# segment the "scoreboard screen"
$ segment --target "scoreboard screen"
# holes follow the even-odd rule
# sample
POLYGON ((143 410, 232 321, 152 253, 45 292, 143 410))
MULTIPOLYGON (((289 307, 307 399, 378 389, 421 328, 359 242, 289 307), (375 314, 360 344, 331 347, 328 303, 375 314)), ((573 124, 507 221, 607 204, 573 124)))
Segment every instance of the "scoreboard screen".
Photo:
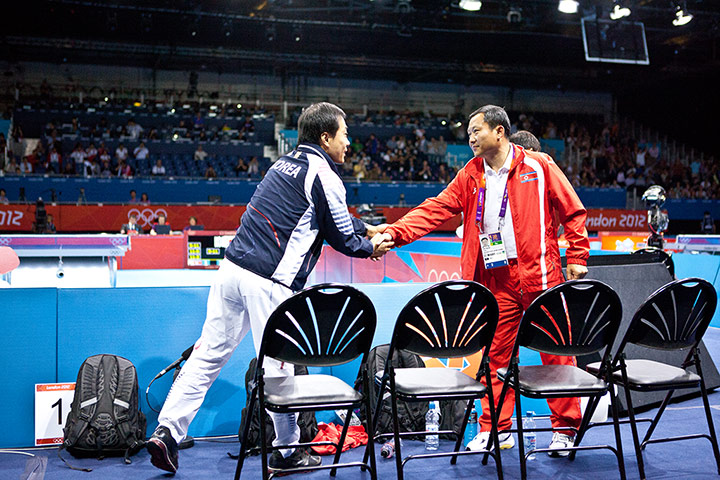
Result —
POLYGON ((218 268, 220 262, 224 257, 226 249, 236 234, 234 231, 208 231, 199 230, 197 231, 187 231, 187 268, 218 268))

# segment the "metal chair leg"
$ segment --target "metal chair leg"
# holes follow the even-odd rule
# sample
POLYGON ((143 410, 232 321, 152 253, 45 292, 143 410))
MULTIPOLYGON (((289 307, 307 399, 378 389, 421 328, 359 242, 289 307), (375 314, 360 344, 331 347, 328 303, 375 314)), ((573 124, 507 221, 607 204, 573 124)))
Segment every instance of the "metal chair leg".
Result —
MULTIPOLYGON (((474 401, 474 399, 470 399, 468 403, 462 424, 460 433, 458 436, 454 449, 455 452, 459 452, 461 447, 468 421, 474 401)), ((457 455, 451 456, 451 464, 455 466, 457 459, 457 455)))
MULTIPOLYGON (((617 404, 617 400, 614 395, 611 395, 611 408, 613 419, 613 424, 616 442, 616 457, 617 457, 621 480, 626 480, 626 472, 624 462, 622 446, 622 441, 620 432, 619 415, 617 404)), ((612 381, 612 377, 610 377, 609 388, 613 393, 615 391, 614 384, 612 381)))
POLYGON ((399 425, 394 377, 390 379, 391 400, 393 423, 393 430, 395 445, 395 455, 397 480, 403 480, 404 476, 403 473, 402 448, 399 433, 400 425, 399 425))
MULTIPOLYGON (((602 396, 602 394, 589 398, 588 403, 575 439, 573 446, 578 446, 582 440, 589 426, 593 414, 602 396)), ((577 451, 574 450, 569 452, 568 459, 570 461, 574 461, 577 451)))
MULTIPOLYGON (((496 465, 498 480, 503 480, 503 474, 501 457, 499 445, 498 425, 499 411, 495 406, 492 388, 491 387, 487 389, 489 411, 490 409, 491 425, 491 441, 496 447, 494 458, 496 465)), ((486 361, 485 367, 486 382, 491 386, 491 372, 489 366, 489 361, 486 361)), ((487 465, 488 452, 483 457, 483 465, 487 465)))
MULTIPOLYGON (((515 388, 516 417, 518 440, 518 447, 521 470, 521 480, 527 480, 527 464, 525 456, 525 450, 523 434, 522 416, 521 397, 519 388, 515 388)), ((496 453, 499 454, 499 442, 496 447, 496 453)))
MULTIPOLYGON (((347 411, 342 431, 337 445, 335 457, 334 456, 333 464, 338 464, 342 453, 345 439, 349 428, 350 420, 352 416, 353 410, 352 405, 347 411)), ((330 471, 330 476, 335 477, 338 468, 332 468, 330 471)))
MULTIPOLYGON (((497 406, 495 407, 497 414, 497 419, 499 422, 499 416, 502 409, 503 403, 509 389, 509 380, 506 375, 506 380, 503 384, 503 387, 499 396, 497 406)), ((488 402, 492 407, 494 395, 493 397, 491 379, 491 374, 489 374, 486 380, 486 384, 488 395, 488 402)), ((487 452, 483 457, 482 463, 483 465, 487 464, 489 454, 487 452)), ((511 375, 511 369, 508 369, 507 376, 511 375)), ((497 444, 499 450, 499 445, 497 444)))
POLYGON ((261 454, 261 466, 262 470, 263 480, 269 480, 268 464, 266 442, 267 441, 265 431, 266 433, 265 412, 264 405, 262 399, 262 391, 259 391, 258 404, 258 414, 260 422, 260 432, 261 454))
MULTIPOLYGON (((374 448, 374 432, 368 434, 368 443, 365 452, 365 458, 369 457, 371 470, 371 480, 377 480, 377 469, 374 448)), ((364 405, 366 412, 366 428, 368 432, 370 432, 370 425, 374 425, 372 413, 372 402, 369 395, 365 395, 365 401, 364 405)), ((370 383, 369 374, 366 368, 363 374, 364 382, 364 392, 369 392, 369 381, 370 383)), ((363 463, 367 463, 366 459, 363 463)))
POLYGON ((701 379, 700 384, 705 413, 708 424, 709 433, 718 472, 720 475, 720 450, 718 447, 718 443, 717 436, 710 409, 706 386, 700 365, 700 361, 699 356, 696 351, 695 355, 696 359, 696 370, 701 379))
POLYGON ((669 403, 675 390, 669 390, 660 407, 656 415, 652 421, 650 426, 647 431, 641 443, 641 449, 644 449, 647 441, 651 438, 651 436, 655 429, 661 417, 669 403))
POLYGON ((246 444, 251 422, 255 413, 256 393, 256 389, 252 390, 250 403, 246 410, 248 417, 246 420, 242 436, 240 440, 241 444, 240 451, 238 457, 234 480, 239 480, 240 478, 246 454, 246 444))
POLYGON ((631 392, 628 387, 627 372, 623 365, 622 371, 623 382, 628 410, 628 414, 630 422, 631 430, 639 474, 641 480, 645 480, 644 461, 642 456, 643 450, 640 443, 636 418, 632 401, 631 392))
MULTIPOLYGON (((377 432, 379 415, 382 409, 382 403, 384 398, 383 393, 384 395, 385 388, 387 388, 387 378, 383 376, 379 387, 377 392, 378 396, 376 403, 375 414, 372 419, 372 429, 368 429, 369 442, 370 440, 374 441, 375 436, 377 432)), ((363 462, 366 463, 368 462, 368 453, 367 450, 363 458, 363 462)), ((374 378, 367 381, 375 381, 374 378)), ((368 418, 370 418, 370 414, 368 414, 368 418)))

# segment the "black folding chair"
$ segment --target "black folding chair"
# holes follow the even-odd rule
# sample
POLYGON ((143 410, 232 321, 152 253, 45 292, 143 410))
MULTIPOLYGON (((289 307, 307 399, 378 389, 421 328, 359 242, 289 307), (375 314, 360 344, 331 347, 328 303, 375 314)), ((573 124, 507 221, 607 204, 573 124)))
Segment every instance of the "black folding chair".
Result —
MULTIPOLYGON (((608 383, 578 367, 569 365, 545 365, 519 366, 518 354, 520 346, 544 353, 562 356, 576 356, 596 353, 605 350, 601 363, 601 369, 610 369, 610 348, 613 343, 622 318, 622 308, 620 298, 607 284, 594 280, 573 280, 549 289, 535 299, 526 311, 521 321, 508 368, 498 369, 498 376, 504 383, 496 409, 500 411, 510 388, 514 388, 517 426, 518 441, 522 480, 527 478, 527 457, 535 452, 551 452, 550 448, 536 448, 526 452, 523 437, 521 396, 540 399, 574 397, 590 397, 580 428, 564 427, 536 427, 533 431, 577 430, 582 433, 589 423, 598 400, 612 387, 612 378, 608 383)), ((616 402, 612 399, 612 412, 616 443, 616 447, 605 445, 579 446, 582 435, 577 434, 573 446, 560 450, 569 451, 572 459, 577 450, 610 449, 617 458, 621 478, 625 480, 625 472, 616 402)))
MULTIPOLYGON (((718 295, 710 282, 697 278, 689 278, 671 282, 654 292, 636 311, 612 361, 611 370, 613 379, 624 387, 633 439, 640 477, 645 478, 644 464, 642 453, 647 444, 706 437, 711 443, 717 468, 720 475, 720 452, 710 410, 706 387, 700 362, 699 345, 716 309, 718 295), (675 390, 700 387, 709 434, 696 434, 650 439, 675 390), (690 349, 681 367, 652 360, 626 358, 625 347, 629 344, 655 349, 666 350, 690 349), (668 391, 654 419, 636 419, 632 402, 631 392, 668 391), (637 423, 642 421, 651 423, 641 443, 638 434, 637 423), (688 367, 694 367, 696 372, 689 371, 688 367)), ((600 375, 601 366, 596 363, 587 366, 588 371, 600 375)))
MULTIPOLYGON (((483 453, 487 451, 460 451, 465 430, 474 400, 488 395, 490 400, 492 424, 491 438, 495 445, 499 444, 492 390, 480 382, 484 379, 490 385, 490 374, 488 352, 497 325, 498 315, 498 305, 492 293, 480 284, 470 281, 446 281, 431 287, 419 293, 407 303, 397 318, 389 349, 384 372, 376 374, 375 381, 379 385, 376 412, 380 411, 384 395, 390 392, 393 420, 393 432, 389 434, 376 434, 374 438, 394 436, 397 478, 403 480, 403 466, 411 459, 452 456, 451 464, 456 464, 457 456, 483 453), (427 431, 415 432, 400 432, 397 408, 397 399, 408 402, 436 400, 468 400, 460 432, 441 430, 432 434, 453 434, 456 438, 454 451, 402 456, 401 437, 431 434, 427 431), (440 358, 452 358, 468 356, 485 349, 477 374, 473 378, 455 369, 443 368, 395 368, 391 360, 398 350, 405 350, 421 356, 440 358)), ((498 478, 502 479, 501 459, 497 449, 490 453, 495 459, 498 478)), ((377 432, 377 424, 372 431, 377 432)))
MULTIPOLYGON (((341 365, 362 357, 357 384, 363 386, 362 392, 368 392, 369 383, 366 362, 376 327, 376 312, 368 297, 352 287, 334 284, 322 284, 298 292, 279 305, 271 315, 266 325, 260 349, 248 415, 258 415, 260 422, 260 443, 263 478, 267 480, 275 475, 330 468, 333 477, 339 467, 358 467, 370 470, 371 479, 376 480, 376 467, 372 440, 367 442, 366 453, 371 462, 339 463, 350 421, 345 422, 338 442, 311 442, 288 445, 266 446, 265 415, 259 415, 266 410, 279 413, 344 409, 349 420, 354 409, 362 406, 368 419, 365 425, 366 431, 371 431, 371 399, 335 376, 318 374, 284 377, 264 377, 263 365, 265 358, 269 357, 285 362, 313 367, 321 367, 341 365), (305 448, 313 445, 335 445, 336 453, 332 465, 286 469, 268 473, 267 452, 284 448, 305 448)), ((239 480, 244 460, 249 451, 245 447, 251 422, 248 418, 243 433, 235 477, 239 480)))

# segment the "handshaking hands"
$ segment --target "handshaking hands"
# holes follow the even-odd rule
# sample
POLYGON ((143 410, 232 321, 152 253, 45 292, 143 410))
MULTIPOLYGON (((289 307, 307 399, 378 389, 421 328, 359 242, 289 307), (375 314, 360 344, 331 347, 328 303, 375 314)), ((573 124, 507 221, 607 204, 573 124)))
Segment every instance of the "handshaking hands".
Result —
POLYGON ((373 252, 370 258, 374 261, 379 261, 381 257, 387 253, 394 245, 393 240, 389 233, 384 233, 388 226, 387 223, 375 226, 371 225, 367 225, 367 235, 370 239, 373 246, 373 252))

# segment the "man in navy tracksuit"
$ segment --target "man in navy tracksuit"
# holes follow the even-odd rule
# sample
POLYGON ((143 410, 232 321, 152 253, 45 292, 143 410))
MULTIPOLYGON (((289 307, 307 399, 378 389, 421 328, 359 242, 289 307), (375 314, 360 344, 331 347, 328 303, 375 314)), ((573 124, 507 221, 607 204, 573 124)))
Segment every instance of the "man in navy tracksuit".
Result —
MULTIPOLYGON (((177 444, 185 438, 190 423, 200 407, 207 391, 244 336, 252 329, 255 349, 258 353, 266 321, 277 305, 302 288, 319 257, 324 240, 345 255, 362 258, 376 258, 388 251, 392 244, 383 240, 376 227, 366 225, 348 212, 345 189, 335 164, 343 164, 348 143, 344 111, 330 103, 317 103, 305 109, 298 121, 298 148, 274 162, 252 197, 234 238, 227 250, 209 294, 206 317, 201 336, 170 390, 158 419, 159 424, 147 445, 154 466, 172 473, 178 471, 177 444)), ((277 469, 320 465, 321 459, 303 449, 274 450, 269 462, 270 469, 277 469)), ((280 414, 269 412, 273 420, 276 436, 275 445, 299 442, 298 414, 280 414)), ((266 358, 264 366, 267 376, 288 376, 294 374, 294 367, 266 358)))

